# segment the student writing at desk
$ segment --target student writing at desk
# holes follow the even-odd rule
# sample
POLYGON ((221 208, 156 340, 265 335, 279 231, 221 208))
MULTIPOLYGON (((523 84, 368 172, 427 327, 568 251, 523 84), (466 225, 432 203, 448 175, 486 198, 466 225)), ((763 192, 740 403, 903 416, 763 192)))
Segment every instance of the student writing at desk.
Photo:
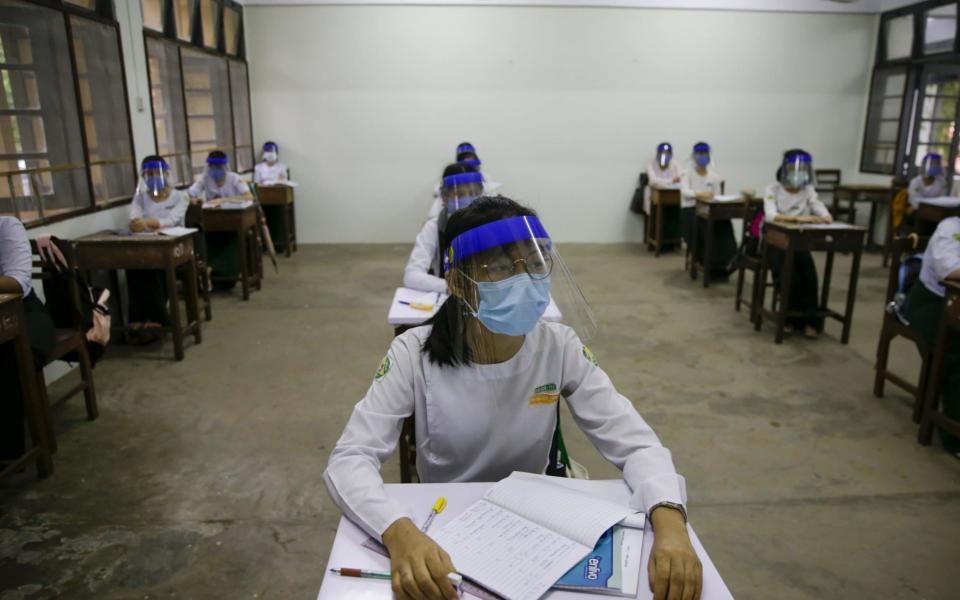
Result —
MULTIPOLYGON (((164 228, 184 225, 184 219, 189 203, 188 193, 173 188, 168 163, 161 157, 153 155, 144 158, 141 164, 141 177, 131 203, 129 227, 133 233, 154 232, 164 228)), ((164 276, 160 270, 127 270, 130 327, 133 331, 131 338, 136 343, 144 343, 155 340, 159 335, 156 331, 141 331, 146 327, 168 326, 169 322, 164 276)))
MULTIPOLYGON (((942 156, 936 153, 928 153, 923 157, 918 174, 911 180, 908 186, 908 202, 905 219, 906 223, 911 227, 915 225, 915 212, 924 198, 937 198, 947 195, 947 188, 943 173, 942 156)), ((923 235, 929 235, 928 231, 923 235)))
POLYGON ((275 142, 269 141, 263 144, 262 151, 262 161, 256 165, 253 179, 256 184, 270 184, 287 181, 287 166, 278 160, 278 147, 275 142))
MULTIPOLYGON (((722 177, 713 169, 710 146, 705 142, 699 142, 694 145, 691 156, 692 166, 681 174, 681 229, 684 242, 691 248, 694 244, 693 235, 696 219, 696 203, 698 199, 711 200, 721 193, 722 177)), ((719 280, 728 278, 727 266, 736 252, 736 242, 732 225, 729 221, 714 221, 713 241, 715 250, 712 265, 704 265, 706 277, 719 280)), ((694 258, 702 264, 705 245, 705 232, 703 227, 698 229, 697 254, 694 258)))
MULTIPOLYGON (((396 449, 403 419, 414 414, 418 447, 417 469, 422 482, 498 481, 514 471, 545 473, 562 396, 579 426, 607 459, 620 468, 632 492, 632 506, 649 514, 656 533, 649 569, 655 599, 698 597, 702 579, 701 565, 686 533, 685 480, 675 470, 671 455, 626 397, 620 395, 572 327, 540 320, 553 294, 558 298, 584 298, 534 212, 504 197, 483 197, 450 216, 443 238, 446 276, 451 295, 431 321, 395 337, 365 397, 357 404, 330 458, 324 477, 331 496, 344 513, 390 549, 393 590, 400 599, 456 597, 445 576, 456 569, 445 552, 413 523, 409 509, 385 495, 379 467, 396 449)), ((587 306, 560 307, 569 323, 578 315, 591 315, 587 306)), ((593 322, 586 316, 582 329, 593 322)))
MULTIPOLYGON (((812 156, 800 148, 785 151, 781 165, 777 172, 778 182, 767 186, 764 196, 764 219, 770 222, 797 223, 832 223, 833 219, 826 207, 818 198, 814 185, 814 176, 812 156)), ((807 313, 800 317, 788 317, 785 331, 790 332, 801 328, 806 338, 816 339, 823 326, 823 319, 814 313, 818 310, 818 277, 812 255, 807 251, 794 252, 793 277, 790 299, 780 299, 787 302, 787 310, 807 313)), ((775 280, 779 281, 786 255, 778 248, 770 247, 768 251, 775 280)))
MULTIPOLYGON (((238 174, 228 169, 228 159, 225 153, 215 149, 208 154, 204 175, 188 189, 189 195, 194 199, 217 202, 226 198, 240 201, 253 199, 249 187, 238 174)), ((229 233, 206 233, 208 261, 214 277, 229 277, 237 273, 237 244, 235 236, 229 233)), ((230 289, 237 283, 232 280, 226 281, 218 280, 213 285, 220 289, 230 289)))
POLYGON ((470 166, 460 163, 454 163, 446 167, 443 173, 441 188, 442 209, 437 216, 428 219, 417 236, 415 243, 404 272, 404 287, 430 292, 447 293, 447 284, 442 275, 439 246, 439 238, 451 214, 467 206, 483 193, 483 177, 470 166))
MULTIPOLYGON (((903 311, 910 324, 918 328, 929 348, 934 348, 944 308, 945 287, 940 282, 947 279, 960 281, 960 217, 950 217, 940 222, 929 242, 923 257, 919 280, 910 287, 903 311)), ((945 414, 952 419, 960 419, 960 343, 954 338, 947 351, 943 384, 943 405, 945 414)), ((960 440, 941 431, 944 447, 952 454, 960 459, 960 440)))
MULTIPOLYGON (((14 217, 0 215, 0 294, 22 295, 25 326, 36 369, 41 369, 53 349, 55 340, 54 324, 44 305, 33 291, 31 279, 32 271, 32 255, 29 241, 23 224, 14 217)), ((23 454, 25 445, 24 428, 24 404, 18 366, 12 342, 0 345, 0 381, 3 387, 0 397, 0 460, 15 460, 23 454)))

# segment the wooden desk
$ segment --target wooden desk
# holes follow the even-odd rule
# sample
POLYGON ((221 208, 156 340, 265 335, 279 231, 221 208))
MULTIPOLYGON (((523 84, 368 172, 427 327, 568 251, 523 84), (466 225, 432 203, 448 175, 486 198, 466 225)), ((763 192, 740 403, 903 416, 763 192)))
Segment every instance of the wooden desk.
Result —
MULTIPOLYGON (((651 187, 651 213, 646 220, 646 237, 648 249, 654 249, 656 256, 660 256, 663 246, 667 244, 679 244, 682 240, 681 236, 663 239, 663 208, 668 207, 680 207, 681 199, 679 188, 674 189, 651 187)), ((677 231, 679 232, 679 218, 677 231)))
POLYGON ((31 349, 28 341, 21 295, 2 294, 0 298, 0 345, 9 342, 13 344, 18 368, 26 419, 31 439, 32 447, 17 459, 4 465, 0 471, 0 480, 15 473, 30 460, 35 460, 39 476, 45 477, 51 474, 53 470, 49 441, 46 436, 46 424, 49 418, 47 406, 40 401, 41 396, 38 392, 36 372, 31 349))
POLYGON ((939 203, 929 203, 921 200, 915 213, 915 231, 920 235, 932 235, 938 224, 943 220, 950 217, 960 216, 960 199, 958 199, 957 204, 952 206, 939 203))
POLYGON ((947 370, 950 366, 948 355, 951 351, 951 346, 960 334, 960 282, 948 280, 943 282, 945 289, 945 303, 933 352, 933 356, 926 393, 925 404, 921 414, 921 424, 918 436, 919 444, 928 445, 932 442, 934 430, 938 427, 956 437, 960 437, 960 422, 946 415, 940 400, 943 388, 943 382, 949 375, 947 370))
MULTIPOLYGON (((196 263, 192 233, 176 236, 157 235, 151 236, 118 235, 110 231, 102 231, 75 240, 77 251, 79 267, 86 270, 101 269, 114 272, 120 269, 159 270, 164 271, 171 323, 170 327, 162 328, 172 334, 175 360, 184 359, 184 337, 192 332, 196 344, 202 343, 201 320, 199 316, 199 308, 196 263), (176 268, 185 264, 184 294, 187 312, 187 323, 182 325, 176 290, 176 268)), ((126 332, 127 324, 121 309, 120 314, 121 328, 126 332)), ((118 297, 116 306, 123 306, 118 297)))
POLYGON ((226 277, 213 277, 215 281, 241 281, 243 300, 249 300, 251 285, 260 290, 261 282, 261 276, 256 267, 260 250, 256 243, 257 211, 255 204, 241 209, 217 208, 205 207, 203 211, 206 233, 235 233, 238 244, 237 261, 237 275, 226 277), (252 236, 254 243, 248 244, 248 235, 252 236))
POLYGON ((826 251, 827 255, 818 314, 823 317, 831 317, 843 323, 841 341, 848 344, 860 265, 866 228, 847 224, 819 225, 775 223, 766 223, 762 247, 755 329, 759 331, 764 317, 774 319, 776 324, 776 343, 782 343, 792 282, 794 253, 798 251, 826 251), (845 310, 842 315, 828 308, 829 291, 835 252, 851 252, 853 256, 845 310), (784 252, 784 263, 781 273, 779 304, 776 313, 764 307, 767 275, 769 267, 769 247, 776 247, 784 252))
POLYGON ((267 207, 276 207, 280 214, 279 224, 280 228, 280 235, 279 240, 275 239, 274 242, 282 242, 283 250, 286 257, 290 257, 292 252, 297 250, 294 193, 294 189, 287 185, 257 185, 257 191, 262 206, 267 210, 267 207))
MULTIPOLYGON (((892 201, 892 187, 888 185, 844 184, 837 186, 834 198, 833 208, 838 210, 840 202, 845 201, 849 203, 847 210, 848 221, 851 225, 855 223, 855 203, 860 202, 870 202, 870 209, 867 236, 867 248, 871 250, 886 248, 890 238, 889 231, 882 245, 875 242, 873 238, 876 220, 877 206, 881 204, 887 206, 888 214, 892 201)), ((893 230, 888 223, 888 230, 893 230)))
MULTIPOLYGON (((493 483, 444 483, 440 484, 387 484, 383 487, 388 497, 409 507, 417 523, 421 523, 438 497, 443 495, 447 500, 447 508, 437 515, 430 529, 435 531, 454 518, 483 495, 493 483)), ((356 525, 342 516, 327 564, 330 568, 349 567, 389 572, 389 559, 362 546, 368 535, 356 525)), ((322 583, 316 600, 391 600, 393 596, 390 581, 337 576, 324 569, 322 583)), ((701 561, 703 578, 701 600, 732 600, 733 597, 692 527, 688 526, 690 540, 701 561)), ((630 490, 622 480, 584 480, 558 479, 558 483, 619 503, 629 503, 630 490)), ((644 532, 638 599, 651 599, 647 566, 655 534, 648 522, 644 532)), ((569 591, 551 590, 540 600, 592 600, 623 597, 569 591)), ((464 593, 463 600, 475 600, 475 596, 464 593)))
POLYGON ((690 273, 691 279, 696 279, 698 270, 703 270, 703 288, 709 287, 710 279, 710 266, 712 262, 714 247, 714 223, 718 221, 728 221, 734 219, 746 219, 750 204, 747 200, 725 201, 706 200, 698 199, 696 203, 690 265, 690 273), (699 240, 699 229, 701 220, 705 228, 704 236, 703 263, 698 262, 697 255, 699 240))

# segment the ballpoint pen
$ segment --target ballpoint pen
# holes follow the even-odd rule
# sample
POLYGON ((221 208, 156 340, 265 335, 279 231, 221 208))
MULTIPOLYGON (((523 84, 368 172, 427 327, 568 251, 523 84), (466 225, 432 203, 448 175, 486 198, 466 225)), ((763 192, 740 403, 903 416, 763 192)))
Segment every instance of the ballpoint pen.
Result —
POLYGON ((330 572, 338 574, 345 577, 369 578, 390 580, 392 575, 388 572, 371 571, 353 568, 341 568, 337 569, 331 568, 330 572))
POLYGON ((432 311, 435 305, 429 304, 424 304, 416 302, 412 302, 400 300, 398 303, 405 305, 417 310, 428 311, 432 311))
POLYGON ((432 523, 437 514, 443 511, 446 506, 447 502, 445 497, 440 497, 434 504, 430 514, 424 523, 421 530, 422 532, 426 532, 432 523))

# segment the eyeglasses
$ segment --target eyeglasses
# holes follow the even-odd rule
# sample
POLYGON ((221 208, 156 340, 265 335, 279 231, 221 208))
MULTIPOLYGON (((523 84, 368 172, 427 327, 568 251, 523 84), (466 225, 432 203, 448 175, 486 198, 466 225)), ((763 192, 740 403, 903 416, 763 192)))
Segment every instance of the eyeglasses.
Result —
POLYGON ((534 251, 525 258, 520 258, 515 260, 505 257, 480 266, 481 269, 485 270, 490 281, 500 281, 513 276, 516 272, 516 264, 522 263, 525 271, 532 279, 544 279, 551 274, 553 266, 552 254, 548 251, 534 251))

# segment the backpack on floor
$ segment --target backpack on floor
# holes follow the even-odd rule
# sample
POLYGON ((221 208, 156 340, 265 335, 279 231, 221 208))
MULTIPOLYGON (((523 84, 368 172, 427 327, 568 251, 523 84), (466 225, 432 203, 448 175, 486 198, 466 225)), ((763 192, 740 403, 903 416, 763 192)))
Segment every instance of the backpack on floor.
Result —
POLYGON ((639 176, 638 185, 634 192, 631 202, 630 207, 631 212, 638 214, 644 214, 643 205, 643 201, 645 188, 648 184, 648 177, 646 172, 642 172, 639 176))

